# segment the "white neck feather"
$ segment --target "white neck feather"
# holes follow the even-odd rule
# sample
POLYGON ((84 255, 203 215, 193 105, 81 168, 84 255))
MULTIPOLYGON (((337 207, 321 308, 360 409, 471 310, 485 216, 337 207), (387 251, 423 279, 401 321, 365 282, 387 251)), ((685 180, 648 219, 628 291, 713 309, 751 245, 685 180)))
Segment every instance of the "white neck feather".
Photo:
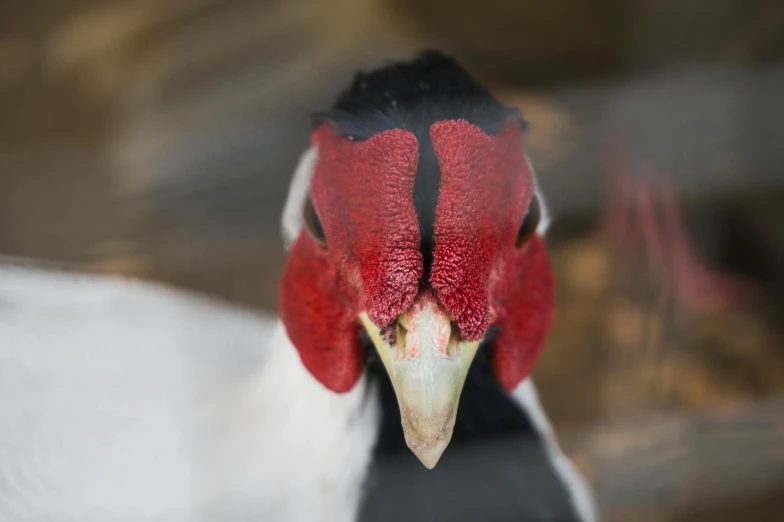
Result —
POLYGON ((279 321, 193 295, 147 283, 0 266, 0 421, 0 520, 12 522, 74 520, 96 522, 111 519, 189 521, 214 520, 353 521, 377 429, 377 401, 367 399, 364 379, 350 392, 339 396, 327 390, 306 371, 279 321))
POLYGON ((308 195, 309 187, 318 156, 317 146, 313 145, 303 153, 294 172, 282 218, 282 229, 284 244, 288 247, 297 238, 303 225, 303 216, 304 204, 308 195))

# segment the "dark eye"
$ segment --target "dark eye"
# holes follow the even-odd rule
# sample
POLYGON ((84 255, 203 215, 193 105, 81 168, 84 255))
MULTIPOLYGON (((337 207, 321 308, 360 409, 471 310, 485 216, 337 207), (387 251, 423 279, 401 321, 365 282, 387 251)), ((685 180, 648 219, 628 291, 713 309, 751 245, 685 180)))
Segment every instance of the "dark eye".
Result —
POLYGON ((324 230, 319 218, 312 203, 312 201, 309 196, 305 203, 304 214, 304 221, 309 233, 320 246, 324 248, 326 247, 326 238, 324 230))
POLYGON ((516 247, 522 247, 535 233, 539 223, 541 214, 538 200, 535 195, 532 199, 517 235, 516 242, 516 247))

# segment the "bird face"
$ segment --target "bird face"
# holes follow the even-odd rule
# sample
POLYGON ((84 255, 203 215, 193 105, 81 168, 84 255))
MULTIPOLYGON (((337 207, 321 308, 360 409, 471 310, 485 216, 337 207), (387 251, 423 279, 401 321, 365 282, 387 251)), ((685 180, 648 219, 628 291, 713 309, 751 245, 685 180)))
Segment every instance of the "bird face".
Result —
POLYGON ((360 136, 345 133, 338 122, 327 120, 318 125, 311 136, 316 158, 302 207, 304 225, 293 243, 282 280, 280 296, 281 319, 306 368, 326 387, 340 394, 353 388, 362 374, 364 359, 359 337, 362 329, 369 335, 389 375, 398 399, 405 436, 409 447, 429 469, 435 465, 450 440, 462 387, 474 356, 482 340, 491 342, 491 361, 500 384, 511 392, 529 373, 550 329, 554 314, 553 282, 542 240, 535 232, 539 214, 532 173, 522 150, 518 120, 509 117, 490 132, 463 118, 444 118, 416 126, 386 122, 379 131, 360 136), (490 341, 488 334, 491 325, 496 333, 490 341))

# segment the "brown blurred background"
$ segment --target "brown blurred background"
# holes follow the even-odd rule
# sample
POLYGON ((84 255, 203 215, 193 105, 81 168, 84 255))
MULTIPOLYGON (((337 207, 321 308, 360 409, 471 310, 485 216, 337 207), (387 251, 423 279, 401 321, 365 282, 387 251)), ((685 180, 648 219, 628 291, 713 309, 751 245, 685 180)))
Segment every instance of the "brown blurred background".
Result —
POLYGON ((784 313, 784 71, 784 3, 774 0, 644 1, 640 0, 460 1, 430 0, 43 0, 0 3, 0 253, 26 263, 51 263, 67 269, 106 272, 162 281, 260 308, 274 309, 283 256, 278 224, 290 174, 308 139, 310 112, 327 107, 354 70, 409 56, 425 46, 453 52, 508 103, 519 105, 531 124, 525 141, 556 219, 548 239, 559 284, 559 321, 534 375, 563 443, 593 483, 605 521, 784 520, 784 313))

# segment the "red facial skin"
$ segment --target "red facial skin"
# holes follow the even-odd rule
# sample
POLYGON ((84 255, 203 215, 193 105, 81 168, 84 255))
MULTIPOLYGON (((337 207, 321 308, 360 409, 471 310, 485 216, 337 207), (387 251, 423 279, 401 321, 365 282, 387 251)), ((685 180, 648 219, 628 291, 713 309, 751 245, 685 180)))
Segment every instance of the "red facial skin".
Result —
POLYGON ((508 257, 501 259, 499 274, 492 286, 491 313, 494 317, 493 324, 499 328, 500 333, 495 340, 491 363, 499 383, 508 391, 514 390, 530 373, 545 343, 554 321, 556 308, 554 281, 544 243, 540 236, 536 235, 519 249, 508 252, 508 257))
POLYGON ((429 285, 466 340, 481 340, 490 324, 500 327, 491 362, 501 385, 510 392, 528 376, 554 320, 554 286, 544 246, 538 235, 521 248, 515 248, 515 238, 533 193, 533 179, 521 150, 519 130, 514 124, 490 137, 466 121, 441 121, 431 126, 430 135, 441 172, 440 194, 436 209, 434 258, 429 282, 422 281, 423 267, 418 220, 412 199, 419 151, 415 135, 402 129, 384 131, 363 142, 354 142, 333 132, 326 123, 314 131, 312 138, 320 154, 311 184, 311 196, 327 237, 328 249, 320 248, 304 229, 292 247, 280 289, 280 316, 307 369, 330 390, 343 393, 353 388, 361 375, 363 360, 357 337, 357 317, 363 309, 378 327, 385 327, 410 308, 422 287, 429 285))
POLYGON ((542 240, 538 235, 520 248, 515 247, 516 236, 534 192, 533 177, 522 151, 518 125, 512 125, 492 136, 485 135, 479 128, 464 121, 442 121, 431 126, 430 134, 441 172, 441 184, 438 204, 436 208, 434 261, 430 281, 438 298, 457 324, 464 340, 480 340, 491 323, 499 328, 492 356, 492 364, 499 382, 510 392, 529 374, 552 326, 555 308, 553 279, 542 240))
POLYGON ((353 142, 335 133, 325 124, 313 133, 312 139, 317 146, 319 155, 310 188, 313 203, 327 237, 328 249, 319 248, 307 231, 303 230, 293 246, 283 274, 280 293, 280 314, 289 336, 308 370, 326 387, 337 392, 345 392, 353 388, 362 373, 362 354, 357 338, 357 317, 364 310, 375 324, 385 326, 410 307, 416 297, 423 270, 418 219, 413 205, 413 194, 418 155, 418 142, 412 133, 402 130, 391 130, 380 133, 363 142, 353 142))

